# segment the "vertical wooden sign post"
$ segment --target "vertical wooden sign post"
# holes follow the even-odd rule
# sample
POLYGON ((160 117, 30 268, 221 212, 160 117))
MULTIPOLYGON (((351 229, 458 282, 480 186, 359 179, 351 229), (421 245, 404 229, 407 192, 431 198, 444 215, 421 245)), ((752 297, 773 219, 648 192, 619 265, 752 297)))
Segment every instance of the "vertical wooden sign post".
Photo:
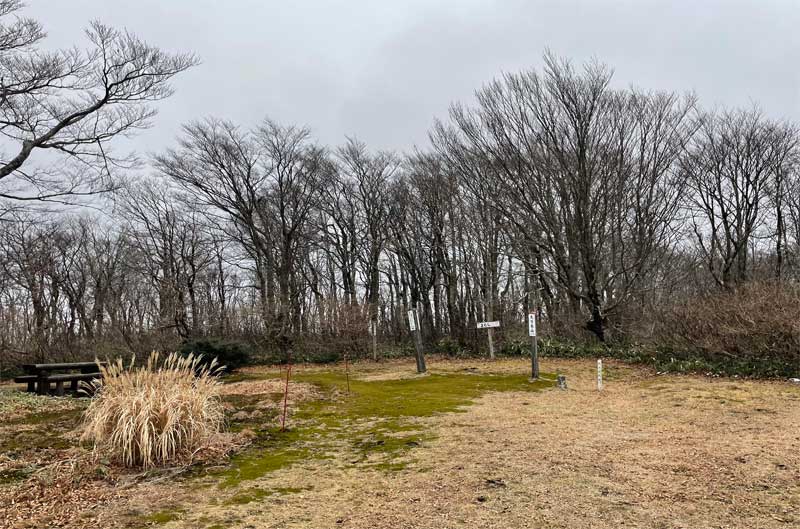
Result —
POLYGON ((489 321, 487 322, 479 322, 477 325, 477 329, 487 329, 489 350, 490 359, 495 359, 494 347, 493 340, 493 328, 500 328, 500 321, 489 321))
POLYGON ((369 328, 372 340, 372 349, 373 359, 376 363, 378 361, 377 346, 377 320, 371 320, 369 328))
POLYGON ((536 321, 536 317, 535 313, 530 313, 528 316, 528 332, 531 339, 531 380, 538 380, 539 376, 538 345, 536 321))
POLYGON ((411 330, 414 341, 416 353, 416 358, 417 372, 421 374, 426 372, 426 366, 422 347, 421 328, 417 309, 408 310, 409 329, 411 330))
POLYGON ((602 359, 598 359, 597 362, 597 385, 598 391, 602 391, 603 389, 603 374, 602 359))

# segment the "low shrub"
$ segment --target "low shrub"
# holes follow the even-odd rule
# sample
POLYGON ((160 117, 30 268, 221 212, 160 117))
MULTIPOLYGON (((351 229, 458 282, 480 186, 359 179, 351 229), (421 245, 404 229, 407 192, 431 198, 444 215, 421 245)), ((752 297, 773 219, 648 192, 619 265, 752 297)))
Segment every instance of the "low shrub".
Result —
MULTIPOLYGON (((470 350, 466 348, 456 340, 450 337, 443 337, 433 344, 431 348, 432 353, 454 358, 463 358, 473 356, 473 354, 470 350)), ((414 350, 412 346, 412 355, 414 350)))
POLYGON ((228 372, 250 364, 253 356, 251 347, 247 344, 241 342, 231 341, 225 341, 210 339, 205 339, 185 342, 180 348, 179 353, 186 357, 191 356, 203 358, 198 364, 203 365, 210 364, 215 358, 220 368, 228 372))
POLYGON ((531 352, 531 345, 529 341, 525 340, 518 340, 514 339, 503 342, 497 352, 498 356, 516 357, 521 356, 528 356, 531 352))
POLYGON ((378 353, 378 358, 384 360, 389 360, 393 359, 414 357, 416 353, 415 346, 409 343, 394 346, 388 345, 379 346, 378 353))
POLYGON ((158 353, 152 353, 144 366, 136 366, 133 361, 126 367, 120 358, 101 369, 104 379, 96 384, 95 394, 84 415, 82 441, 91 441, 96 451, 120 462, 126 466, 147 468, 188 460, 195 451, 205 445, 212 435, 220 430, 225 415, 218 395, 219 385, 216 375, 216 363, 202 364, 201 357, 192 355, 184 356, 173 353, 160 363, 158 353))
POLYGON ((793 377, 800 374, 800 286, 792 283, 754 282, 729 289, 690 298, 669 308, 660 320, 653 341, 659 345, 655 355, 665 371, 683 365, 703 366, 699 369, 717 373, 764 377, 793 377))
MULTIPOLYGON (((572 359, 579 358, 607 358, 630 359, 630 347, 617 344, 605 344, 597 342, 583 342, 547 337, 540 337, 538 341, 538 354, 542 357, 552 357, 572 359)), ((531 344, 529 340, 522 340, 517 339, 504 342, 499 350, 499 356, 529 356, 531 352, 531 344)))

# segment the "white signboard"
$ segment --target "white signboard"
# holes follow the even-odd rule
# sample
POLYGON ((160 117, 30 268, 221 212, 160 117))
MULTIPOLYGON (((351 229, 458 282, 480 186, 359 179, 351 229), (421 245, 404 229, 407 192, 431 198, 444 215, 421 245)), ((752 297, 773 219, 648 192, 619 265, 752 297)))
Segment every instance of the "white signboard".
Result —
POLYGON ((480 322, 476 325, 478 329, 489 328, 496 328, 500 327, 500 321, 491 321, 489 322, 480 322))
POLYGON ((528 316, 528 332, 530 337, 534 337, 537 335, 536 324, 536 318, 534 313, 530 313, 528 316))
POLYGON ((413 310, 409 310, 408 313, 409 326, 411 331, 415 331, 417 330, 416 321, 415 315, 413 310))

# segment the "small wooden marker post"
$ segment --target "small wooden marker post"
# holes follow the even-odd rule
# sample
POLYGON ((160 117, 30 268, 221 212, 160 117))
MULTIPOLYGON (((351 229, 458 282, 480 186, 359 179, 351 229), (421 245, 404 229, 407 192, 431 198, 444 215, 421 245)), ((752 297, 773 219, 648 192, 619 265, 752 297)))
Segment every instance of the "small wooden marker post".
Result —
POLYGON ((597 362, 597 385, 598 391, 602 391, 603 389, 603 374, 602 359, 598 359, 597 362))
POLYGON ((377 320, 371 320, 369 328, 372 339, 372 347, 373 359, 376 363, 378 361, 377 346, 377 320))
POLYGON ((490 359, 495 359, 494 347, 493 338, 493 328, 500 328, 500 321, 488 321, 486 322, 479 322, 477 325, 477 329, 486 329, 488 330, 487 334, 488 338, 489 352, 490 359))
POLYGON ((538 380, 539 376, 538 345, 536 321, 536 317, 535 313, 530 313, 528 316, 528 332, 531 339, 531 380, 538 380))
POLYGON ((286 430, 286 423, 288 404, 289 384, 291 373, 292 367, 291 358, 289 358, 286 373, 286 379, 284 393, 284 398, 283 409, 281 419, 281 430, 282 432, 286 430))
POLYGON ((350 388, 349 371, 349 367, 348 356, 345 352, 344 357, 346 375, 347 395, 351 394, 350 393, 350 388))
POLYGON ((421 374, 426 372, 426 365, 422 346, 421 329, 418 313, 418 310, 413 309, 408 311, 409 327, 413 335, 416 353, 416 358, 417 372, 421 374))

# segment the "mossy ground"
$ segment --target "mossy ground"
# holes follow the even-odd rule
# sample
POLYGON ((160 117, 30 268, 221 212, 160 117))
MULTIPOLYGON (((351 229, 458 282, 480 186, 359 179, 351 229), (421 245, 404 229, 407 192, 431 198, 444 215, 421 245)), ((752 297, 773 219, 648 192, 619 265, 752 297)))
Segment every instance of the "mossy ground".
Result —
MULTIPOLYGON (((228 409, 227 427, 234 432, 249 430, 254 436, 253 444, 221 467, 198 466, 188 473, 173 479, 173 484, 190 495, 196 490, 205 499, 212 490, 210 504, 232 508, 310 490, 314 485, 304 487, 284 486, 270 477, 271 473, 302 463, 314 461, 337 468, 355 468, 390 473, 404 471, 413 461, 414 449, 432 441, 436 435, 426 427, 424 419, 430 416, 462 411, 479 396, 491 391, 534 391, 553 385, 553 376, 531 383, 526 375, 492 372, 490 364, 479 370, 441 370, 420 377, 413 374, 413 366, 364 364, 352 367, 348 377, 341 366, 319 367, 296 367, 291 381, 316 387, 313 398, 290 403, 290 414, 285 431, 278 427, 283 394, 273 392, 250 394, 226 394, 223 399, 228 409)), ((10 427, 0 439, 0 448, 7 453, 41 448, 65 449, 75 445, 75 438, 68 435, 77 426, 85 401, 14 395, 10 398, 20 413, 7 423, 10 427)), ((157 501, 130 516, 131 527, 168 526, 183 523, 187 515, 187 495, 180 499, 157 501)), ((245 384, 285 376, 285 368, 246 371, 226 377, 224 384, 245 384)), ((32 469, 14 467, 0 474, 0 482, 11 483, 25 480, 32 469)), ((221 521, 215 518, 202 525, 213 527, 221 521)))
POLYGON ((177 510, 164 510, 149 515, 144 517, 144 521, 149 524, 154 525, 166 524, 167 523, 176 520, 180 518, 181 511, 177 510))
MULTIPOLYGON (((57 494, 67 482, 48 487, 34 476, 17 483, 28 470, 16 460, 6 462, 10 484, 0 484, 0 518, 25 527, 73 526, 178 529, 220 529, 224 527, 346 527, 354 529, 394 529, 398 527, 560 527, 567 519, 575 529, 623 527, 715 527, 776 529, 798 526, 800 498, 797 432, 800 427, 800 387, 786 383, 665 375, 608 360, 604 392, 596 391, 596 361, 544 359, 542 369, 567 375, 569 390, 525 394, 511 389, 533 390, 524 377, 527 363, 520 359, 431 361, 435 371, 428 377, 416 377, 409 362, 360 363, 352 368, 350 394, 341 368, 297 367, 297 378, 316 385, 298 384, 290 405, 289 432, 277 432, 278 396, 263 379, 278 376, 278 368, 249 373, 244 393, 252 393, 256 384, 269 389, 258 395, 228 396, 230 427, 257 431, 254 445, 230 462, 221 455, 218 466, 177 479, 167 470, 160 479, 139 475, 135 483, 110 480, 83 481, 72 490, 80 493, 79 504, 57 494), (27 495, 14 503, 2 493, 16 488, 27 495), (249 476, 241 473, 248 458, 252 465, 249 476), (51 524, 54 511, 63 523, 51 524)), ((29 424, 0 425, 0 431, 50 426, 37 408, 29 424)), ((40 452, 42 460, 75 455, 74 445, 70 452, 40 452)), ((70 472, 66 464, 58 472, 70 472)))
POLYGON ((66 437, 78 424, 86 402, 77 400, 73 403, 59 403, 59 410, 48 410, 43 408, 46 397, 36 397, 36 406, 28 406, 26 402, 21 410, 0 425, 0 453, 13 456, 40 450, 59 450, 68 448, 75 443, 66 437))
MULTIPOLYGON (((534 391, 553 385, 553 376, 545 376, 539 381, 531 382, 526 375, 461 372, 435 372, 425 376, 380 380, 362 380, 357 372, 348 377, 342 369, 325 371, 313 370, 297 374, 293 380, 317 385, 323 392, 325 398, 301 404, 292 416, 287 429, 282 432, 276 424, 270 427, 255 426, 257 440, 251 448, 233 458, 230 467, 217 472, 221 488, 235 487, 245 481, 253 480, 302 460, 335 458, 335 454, 345 451, 349 454, 345 459, 347 465, 357 465, 389 471, 403 470, 406 464, 404 458, 409 450, 431 440, 434 436, 420 427, 417 420, 436 414, 460 411, 483 393, 494 391, 534 391)), ((249 426, 240 422, 233 424, 234 429, 249 426)), ((280 399, 280 395, 269 395, 273 399, 280 399)))

